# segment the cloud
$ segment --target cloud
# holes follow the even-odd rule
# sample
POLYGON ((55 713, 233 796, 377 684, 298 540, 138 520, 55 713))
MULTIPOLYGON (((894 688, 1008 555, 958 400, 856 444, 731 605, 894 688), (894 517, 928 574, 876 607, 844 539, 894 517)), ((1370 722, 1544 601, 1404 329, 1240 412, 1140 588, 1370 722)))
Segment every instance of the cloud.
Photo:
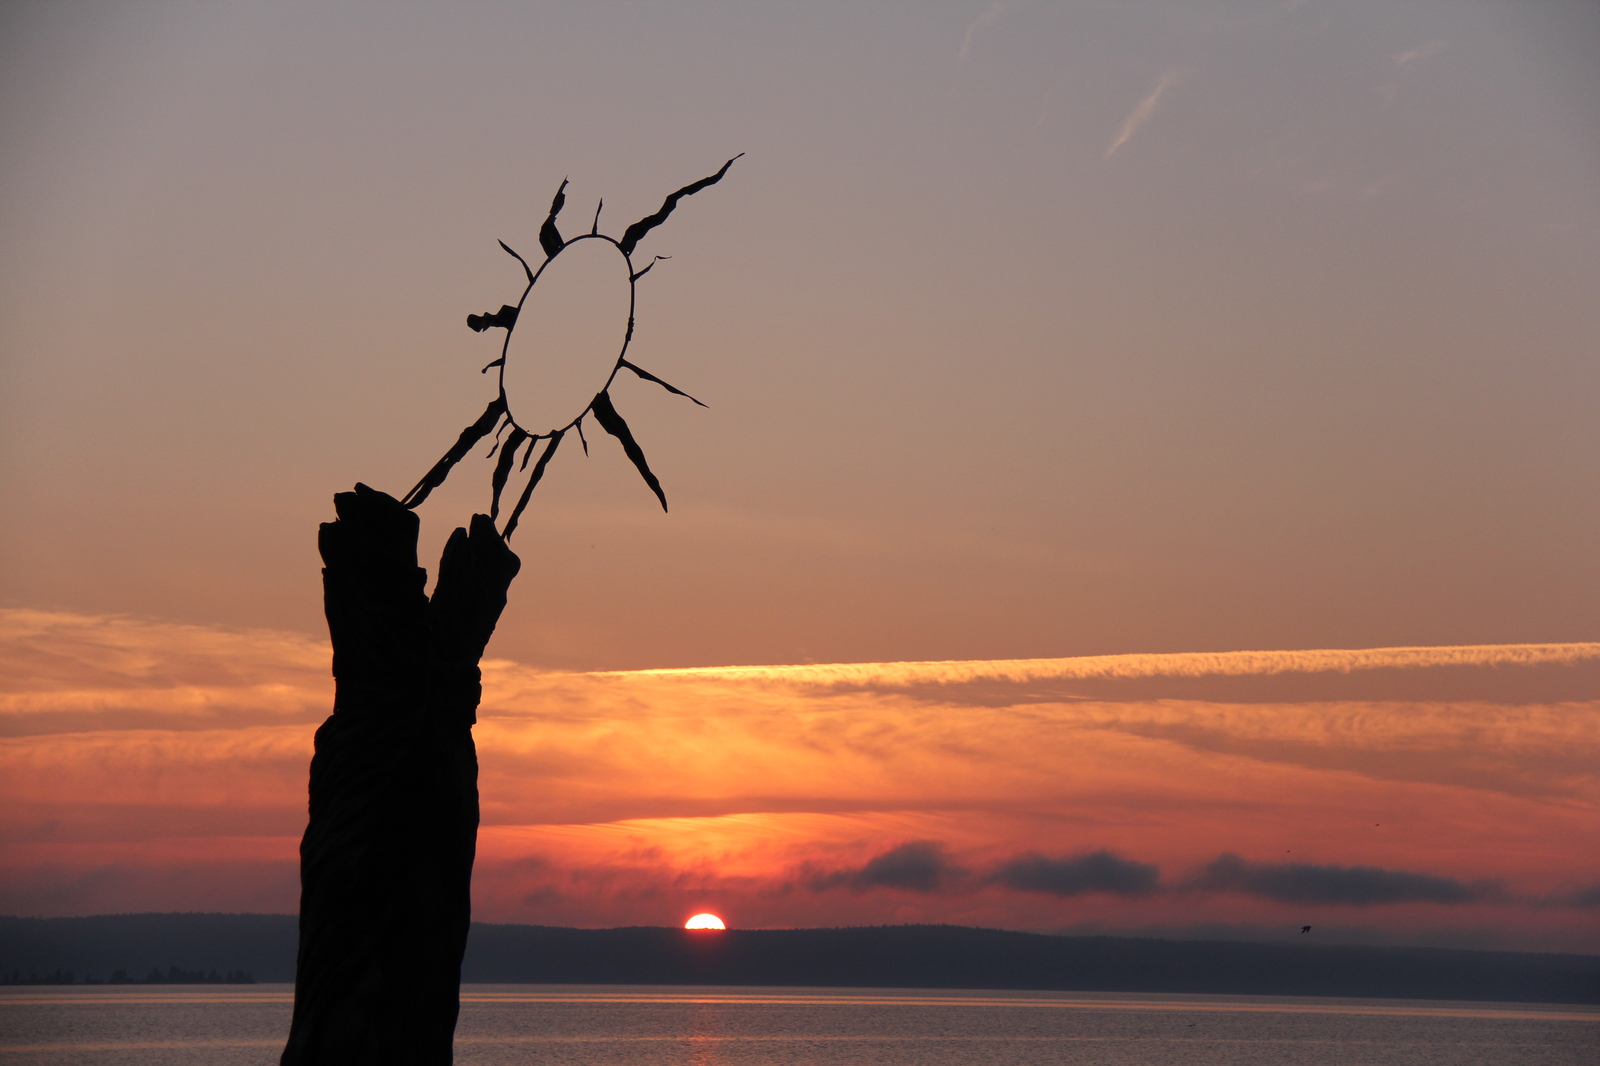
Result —
POLYGON ((291 721, 314 722, 327 714, 332 699, 331 650, 326 641, 271 630, 235 630, 131 618, 12 609, 0 610, 0 734, 17 735, 145 728, 198 729, 291 721))
POLYGON ((1404 66, 1414 61, 1429 57, 1443 50, 1446 46, 1446 42, 1439 40, 1431 40, 1415 48, 1397 54, 1392 58, 1397 65, 1404 66))
POLYGON ((836 871, 822 875, 813 875, 807 879, 808 886, 819 892, 844 886, 859 892, 887 888, 929 894, 948 886, 962 878, 967 871, 949 861, 941 841, 920 840, 904 843, 875 856, 858 869, 836 871))
POLYGON ((1102 892, 1125 896, 1141 896, 1156 890, 1159 879, 1159 868, 1154 865, 1124 859, 1106 849, 1053 860, 1035 851, 1021 854, 1002 864, 993 875, 993 880, 1015 890, 1073 896, 1088 892, 1102 892))
POLYGON ((1104 154, 1108 158, 1130 139, 1156 112, 1159 106, 1162 96, 1180 80, 1180 71, 1170 70, 1163 74, 1154 89, 1129 113, 1117 135, 1104 154))
POLYGON ((1022 682, 1061 679, 1121 679, 1273 676, 1292 673, 1346 673, 1382 670, 1423 670, 1468 666, 1478 667, 1572 665, 1600 660, 1600 642, 1587 643, 1255 651, 1087 656, 1069 658, 681 668, 593 673, 589 677, 675 678, 779 683, 834 687, 903 687, 920 684, 958 684, 982 681, 1022 682))
POLYGON ((1479 881, 1469 885, 1453 878, 1408 871, 1366 866, 1317 865, 1296 863, 1276 864, 1249 863, 1236 854, 1225 853, 1204 868, 1190 886, 1201 890, 1238 892, 1285 903, 1304 904, 1366 905, 1417 902, 1444 904, 1463 904, 1503 898, 1504 893, 1494 881, 1479 881))
POLYGON ((1583 908, 1591 908, 1600 907, 1600 883, 1598 883, 1573 893, 1564 900, 1568 906, 1583 908))
POLYGON ((917 841, 906 843, 871 859, 852 878, 853 887, 862 888, 888 887, 921 892, 933 892, 958 873, 958 869, 950 864, 944 856, 942 845, 934 841, 917 841))
POLYGON ((964 65, 969 61, 972 46, 977 32, 985 26, 997 20, 1005 14, 1010 6, 1001 0, 996 0, 991 3, 975 18, 969 23, 958 51, 956 62, 958 66, 964 65))
MULTIPOLYGON (((1334 869, 1445 871, 1491 908, 1414 899, 1403 923, 1389 908, 1345 909, 1411 936, 1419 912, 1442 930, 1486 925, 1596 946, 1592 904, 1569 899, 1595 872, 1571 841, 1593 835, 1600 788, 1600 644, 1240 652, 1019 660, 742 667, 582 674, 488 660, 478 726, 483 818, 475 892, 490 919, 578 925, 673 924, 704 908, 751 927, 936 921, 1042 930, 1099 922, 1106 931, 1216 923, 1293 923, 1306 905, 1243 890, 1164 891, 1160 872, 1200 869, 1225 850, 1268 858, 1311 839, 1334 869), (1514 852, 1519 907, 1502 907, 1471 878, 1500 869, 1514 852)), ((16 913, 159 908, 240 909, 263 905, 251 884, 293 867, 313 731, 330 707, 327 643, 309 637, 96 616, 0 611, 0 771, 0 896, 16 913)), ((1249 863, 1234 880, 1286 894, 1249 863)))

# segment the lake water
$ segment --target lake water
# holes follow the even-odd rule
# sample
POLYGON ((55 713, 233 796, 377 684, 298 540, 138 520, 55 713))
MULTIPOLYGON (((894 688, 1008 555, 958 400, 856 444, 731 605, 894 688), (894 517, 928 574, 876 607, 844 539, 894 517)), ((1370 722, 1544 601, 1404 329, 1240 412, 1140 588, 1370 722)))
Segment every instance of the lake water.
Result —
MULTIPOLYGON (((1080 1063, 1098 1066, 1424 1066, 1600 1063, 1600 1008, 1421 1001, 984 991, 466 985, 455 1059, 466 1066, 553 1064, 624 1066, 845 1066, 1058 1066, 1080 1063)), ((276 1062, 290 1018, 291 986, 40 987, 0 989, 0 1062, 84 1066, 265 1066, 276 1062)))

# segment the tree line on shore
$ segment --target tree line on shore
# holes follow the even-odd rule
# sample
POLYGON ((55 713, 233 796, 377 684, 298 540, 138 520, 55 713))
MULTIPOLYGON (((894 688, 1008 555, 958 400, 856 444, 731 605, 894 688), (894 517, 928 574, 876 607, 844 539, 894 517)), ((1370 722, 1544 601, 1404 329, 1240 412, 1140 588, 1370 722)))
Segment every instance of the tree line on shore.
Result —
POLYGON ((185 984, 255 984, 256 980, 250 972, 243 970, 187 970, 173 964, 164 972, 154 967, 142 978, 130 976, 126 969, 113 969, 105 980, 98 979, 92 974, 84 974, 80 981, 72 969, 59 969, 43 974, 31 971, 24 976, 20 971, 0 972, 0 985, 74 985, 185 984))

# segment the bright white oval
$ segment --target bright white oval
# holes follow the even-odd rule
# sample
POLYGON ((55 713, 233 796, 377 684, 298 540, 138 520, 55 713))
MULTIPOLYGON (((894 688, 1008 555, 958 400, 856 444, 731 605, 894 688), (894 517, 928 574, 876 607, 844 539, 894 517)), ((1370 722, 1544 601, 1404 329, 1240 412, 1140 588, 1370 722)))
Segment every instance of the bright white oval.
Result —
POLYGON ((523 302, 506 347, 500 382, 514 423, 529 433, 540 435, 565 428, 577 418, 605 386, 625 346, 631 299, 631 286, 628 260, 610 240, 584 236, 567 245, 545 266, 523 302))

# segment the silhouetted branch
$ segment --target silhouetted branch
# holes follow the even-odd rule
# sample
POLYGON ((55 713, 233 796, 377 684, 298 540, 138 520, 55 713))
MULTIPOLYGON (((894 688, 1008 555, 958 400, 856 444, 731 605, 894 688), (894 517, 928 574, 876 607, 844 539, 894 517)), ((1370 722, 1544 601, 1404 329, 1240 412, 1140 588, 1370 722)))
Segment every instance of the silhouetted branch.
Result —
POLYGON ((519 427, 515 429, 503 444, 492 478, 492 500, 490 514, 491 519, 498 519, 501 495, 516 457, 516 450, 529 435, 519 427))
POLYGON ((656 383, 671 393, 688 398, 699 406, 708 407, 704 403, 687 393, 675 387, 656 376, 624 359, 620 361, 620 366, 627 368, 640 378, 656 383))
POLYGON ((563 248, 564 242, 556 226, 556 219, 565 204, 564 190, 569 182, 564 178, 552 202, 549 214, 542 226, 539 235, 540 244, 548 258, 553 257, 563 248))
POLYGON ((497 241, 503 249, 515 258, 523 267, 531 285, 536 273, 534 272, 524 258, 522 257, 512 249, 503 241, 497 241))
POLYGON ((693 194, 721 180, 733 162, 745 153, 741 153, 731 159, 716 173, 682 188, 667 197, 659 211, 629 226, 618 244, 624 255, 631 255, 639 240, 652 229, 663 223, 675 208, 682 197, 693 194))
POLYGON ((661 503, 663 510, 667 511, 667 503, 662 489, 657 478, 651 471, 644 455, 623 418, 617 413, 607 393, 603 392, 595 397, 591 409, 602 427, 621 442, 626 454, 661 503))
POLYGON ((424 502, 433 489, 444 482, 451 468, 464 457, 476 442, 493 430, 506 410, 504 396, 497 396, 488 406, 477 421, 462 431, 457 441, 400 502, 405 506, 413 509, 424 502))
MULTIPOLYGON (((503 537, 508 540, 516 528, 519 520, 531 497, 532 492, 543 476, 545 469, 564 435, 563 431, 557 431, 549 437, 550 442, 537 462, 526 486, 504 529, 503 537)), ((528 448, 530 456, 537 441, 528 448)))
POLYGON ((515 324, 519 309, 511 305, 502 305, 498 312, 467 316, 467 325, 475 332, 482 332, 493 327, 509 329, 515 324))
POLYGON ((636 281, 650 271, 657 261, 670 259, 670 256, 658 256, 653 257, 651 262, 644 268, 630 275, 630 282, 636 281))

